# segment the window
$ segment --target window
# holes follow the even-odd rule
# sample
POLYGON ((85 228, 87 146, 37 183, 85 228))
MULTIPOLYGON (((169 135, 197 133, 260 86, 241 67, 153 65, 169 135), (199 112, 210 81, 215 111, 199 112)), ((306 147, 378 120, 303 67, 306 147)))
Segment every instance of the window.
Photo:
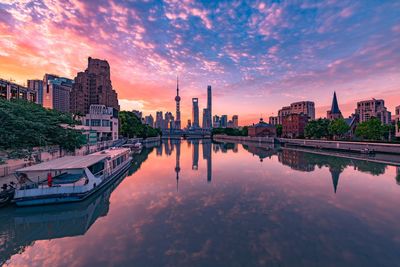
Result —
POLYGON ((91 126, 101 126, 101 120, 97 119, 92 119, 91 122, 91 126))

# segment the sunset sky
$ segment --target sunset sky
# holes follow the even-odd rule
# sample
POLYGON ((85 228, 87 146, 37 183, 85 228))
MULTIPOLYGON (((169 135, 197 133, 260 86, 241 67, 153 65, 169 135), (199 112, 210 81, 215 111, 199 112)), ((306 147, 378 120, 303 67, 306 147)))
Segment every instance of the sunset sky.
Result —
POLYGON ((390 111, 394 112, 394 107, 400 104, 400 1, 367 0, 353 1, 338 0, 316 1, 198 1, 59 0, 41 0, 29 1, 0 0, 0 78, 11 79, 24 85, 27 79, 42 78, 45 73, 52 73, 71 78, 86 68, 88 56, 105 59, 110 63, 113 86, 118 93, 122 109, 141 109, 146 115, 157 110, 174 112, 175 102, 176 74, 180 79, 183 126, 191 115, 191 97, 199 97, 200 109, 206 106, 206 88, 209 83, 213 88, 213 114, 238 114, 241 125, 256 122, 260 116, 276 115, 279 108, 292 102, 304 100, 316 101, 317 116, 324 116, 331 103, 333 91, 337 92, 339 105, 345 118, 353 112, 357 101, 374 97, 384 99, 390 111))

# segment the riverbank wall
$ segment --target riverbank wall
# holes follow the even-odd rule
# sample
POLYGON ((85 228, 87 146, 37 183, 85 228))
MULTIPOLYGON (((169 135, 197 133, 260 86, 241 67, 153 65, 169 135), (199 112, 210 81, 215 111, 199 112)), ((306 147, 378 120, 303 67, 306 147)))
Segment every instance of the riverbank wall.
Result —
POLYGON ((226 142, 231 142, 248 143, 267 144, 273 144, 275 143, 275 139, 271 137, 258 137, 242 136, 238 136, 218 135, 214 135, 213 138, 213 140, 217 141, 226 142))
POLYGON ((300 139, 296 139, 278 138, 278 142, 286 146, 311 147, 309 148, 325 149, 345 151, 352 152, 374 152, 381 153, 400 154, 400 144, 379 143, 361 142, 336 141, 316 140, 300 139))

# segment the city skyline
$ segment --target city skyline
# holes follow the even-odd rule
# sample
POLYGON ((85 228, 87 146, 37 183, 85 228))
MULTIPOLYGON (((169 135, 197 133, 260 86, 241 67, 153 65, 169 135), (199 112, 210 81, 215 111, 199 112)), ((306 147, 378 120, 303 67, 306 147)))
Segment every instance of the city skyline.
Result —
POLYGON ((148 3, 125 4, 121 1, 100 1, 98 6, 89 1, 42 1, 0 1, 0 45, 5 48, 0 51, 0 77, 7 79, 11 78, 22 85, 29 79, 40 79, 46 72, 73 79, 78 72, 85 68, 88 57, 104 59, 110 63, 113 86, 118 94, 122 110, 140 109, 145 114, 156 114, 157 110, 174 111, 176 103, 173 99, 176 86, 175 76, 179 74, 182 121, 186 122, 191 116, 192 98, 199 98, 199 108, 207 107, 206 87, 211 84, 213 91, 213 114, 239 114, 241 125, 251 124, 261 117, 277 116, 278 109, 293 102, 309 100, 316 103, 316 117, 324 117, 331 106, 332 94, 336 91, 343 117, 347 117, 354 112, 357 101, 382 98, 391 112, 400 102, 400 79, 399 75, 400 45, 400 26, 397 13, 400 3, 388 1, 333 1, 316 3, 312 1, 275 3, 258 1, 250 3, 238 2, 183 2, 179 3, 171 1, 148 3))

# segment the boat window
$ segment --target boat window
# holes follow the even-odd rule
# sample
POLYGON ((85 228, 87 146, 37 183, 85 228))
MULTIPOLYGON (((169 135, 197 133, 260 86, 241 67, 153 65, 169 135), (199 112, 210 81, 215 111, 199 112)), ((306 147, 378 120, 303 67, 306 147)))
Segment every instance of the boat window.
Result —
POLYGON ((94 174, 97 174, 104 170, 104 161, 99 161, 101 162, 97 162, 97 163, 90 166, 89 167, 88 169, 94 174))

